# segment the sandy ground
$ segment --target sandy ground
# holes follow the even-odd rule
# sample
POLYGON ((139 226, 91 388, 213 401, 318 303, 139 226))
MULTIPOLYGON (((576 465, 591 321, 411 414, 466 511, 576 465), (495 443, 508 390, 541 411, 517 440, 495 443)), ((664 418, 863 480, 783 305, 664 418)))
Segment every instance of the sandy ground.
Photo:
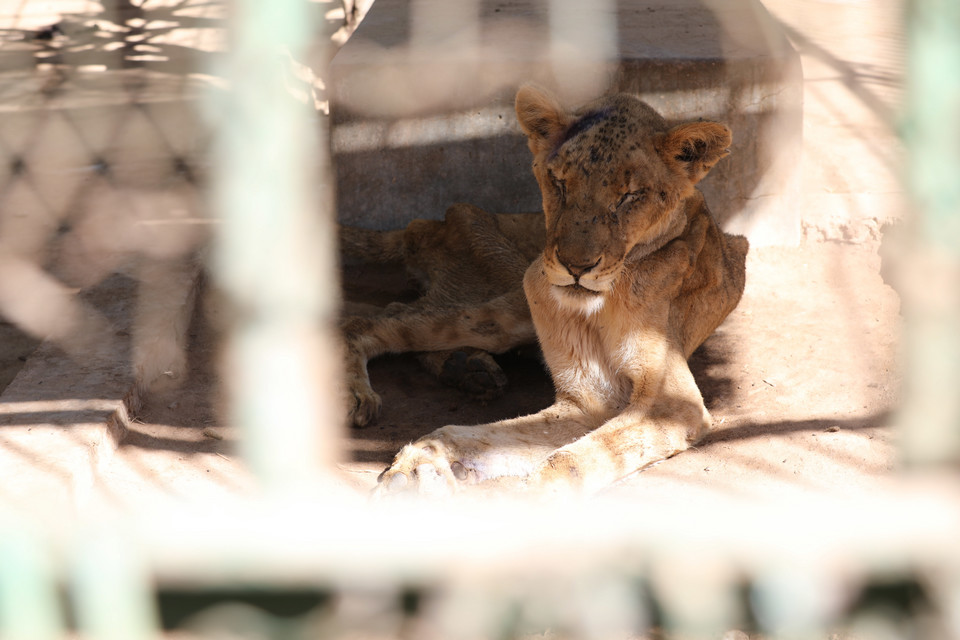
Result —
MULTIPOLYGON (((695 449, 622 481, 632 487, 664 486, 672 482, 694 483, 722 490, 752 491, 784 485, 825 488, 859 484, 890 470, 895 460, 890 426, 898 388, 896 348, 899 327, 897 295, 878 276, 879 260, 874 247, 833 243, 808 243, 796 249, 764 248, 752 251, 748 264, 748 285, 741 305, 691 359, 691 365, 715 422, 715 431, 695 449)), ((471 424, 538 410, 553 401, 548 377, 536 357, 509 354, 500 359, 511 380, 510 390, 500 399, 484 404, 436 382, 409 357, 392 357, 375 361, 370 368, 372 383, 384 399, 384 413, 377 425, 352 431, 349 443, 351 463, 347 466, 359 486, 368 486, 401 445, 443 424, 471 424)))
MULTIPOLYGON (((846 3, 775 0, 766 4, 786 25, 803 57, 806 85, 803 173, 806 241, 797 248, 755 248, 749 256, 747 289, 741 305, 693 357, 691 365, 715 421, 715 431, 697 448, 622 481, 615 491, 662 491, 681 484, 746 493, 790 489, 864 487, 896 466, 894 416, 899 380, 896 368, 899 298, 881 279, 878 252, 882 225, 904 213, 896 166, 901 151, 888 123, 897 99, 896 78, 900 68, 895 3, 846 3), (857 39, 840 37, 856 31, 857 39)), ((250 477, 236 455, 236 433, 223 416, 216 364, 219 341, 201 313, 191 329, 191 377, 178 391, 148 398, 117 452, 98 465, 99 485, 114 487, 109 493, 124 503, 154 493, 236 492, 250 486, 250 477)), ((348 485, 367 492, 378 474, 402 445, 442 425, 477 423, 532 412, 552 402, 552 387, 538 359, 530 354, 506 354, 499 359, 512 382, 507 393, 485 404, 439 384, 407 356, 381 358, 370 365, 371 378, 385 405, 378 424, 348 433, 340 474, 348 485)), ((347 298, 380 301, 396 292, 414 295, 402 274, 348 269, 344 275, 347 298)), ((14 378, 38 343, 0 322, 0 389, 14 378)), ((134 295, 132 282, 115 277, 102 285, 104 299, 134 295)), ((57 360, 47 349, 45 363, 57 360)))
MULTIPOLYGON (((620 483, 641 491, 669 488, 673 483, 694 484, 714 490, 747 492, 810 487, 829 489, 861 486, 891 470, 896 460, 891 424, 899 383, 897 372, 898 296, 881 280, 876 247, 835 243, 807 243, 797 248, 760 248, 749 254, 747 288, 741 305, 691 359, 691 366, 715 421, 715 431, 696 448, 620 483)), ((216 366, 218 337, 200 313, 191 330, 191 376, 179 390, 147 398, 118 453, 103 471, 103 482, 165 485, 164 492, 195 491, 197 475, 229 490, 249 486, 235 455, 236 432, 224 422, 216 366)), ((350 431, 341 471, 348 484, 364 491, 374 486, 378 474, 402 445, 442 425, 479 423, 535 411, 552 402, 552 387, 536 353, 509 353, 499 358, 511 381, 506 394, 485 404, 439 383, 410 356, 382 357, 370 365, 373 386, 383 397, 384 411, 377 425, 350 431)), ((404 277, 386 271, 373 279, 369 270, 346 271, 347 297, 377 301, 408 286, 404 277)), ((33 343, 21 338, 2 342, 5 377, 22 364, 33 343)), ((132 295, 130 281, 115 277, 102 286, 132 295)))
MULTIPOLYGON (((749 255, 747 289, 739 307, 691 359, 691 366, 714 420, 714 430, 696 448, 626 478, 607 491, 625 494, 642 507, 693 494, 775 498, 806 492, 877 494, 897 468, 898 341, 901 321, 898 295, 882 279, 879 252, 883 225, 905 215, 897 168, 902 151, 890 125, 899 96, 902 44, 898 31, 899 3, 892 0, 853 1, 769 0, 764 4, 784 23, 802 56, 805 76, 803 197, 805 242, 799 247, 754 248, 749 255)), ((190 331, 190 374, 179 390, 147 397, 116 449, 103 426, 122 414, 129 381, 127 353, 98 368, 71 361, 50 344, 39 344, 0 320, 0 505, 43 506, 57 515, 50 530, 61 530, 63 508, 90 512, 98 504, 139 508, 170 497, 198 499, 215 506, 219 497, 245 495, 256 484, 237 452, 238 433, 225 416, 218 364, 220 338, 202 313, 197 313, 190 331)), ((437 382, 409 356, 383 357, 370 364, 371 380, 385 403, 379 423, 347 433, 337 474, 344 485, 365 496, 379 473, 402 445, 442 425, 484 422, 534 411, 552 402, 552 386, 535 353, 511 353, 498 357, 511 382, 504 396, 485 404, 437 382)), ((350 267, 343 272, 347 299, 377 302, 415 295, 403 274, 350 267)), ((137 295, 134 281, 116 275, 83 295, 112 321, 120 337, 129 336, 130 302, 137 295)))

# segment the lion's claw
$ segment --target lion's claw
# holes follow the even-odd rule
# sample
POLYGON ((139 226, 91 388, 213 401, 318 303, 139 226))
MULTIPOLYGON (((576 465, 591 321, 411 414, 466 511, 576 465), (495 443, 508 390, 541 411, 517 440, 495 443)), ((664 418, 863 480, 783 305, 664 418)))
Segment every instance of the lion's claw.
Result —
POLYGON ((463 482, 467 480, 469 473, 465 466, 459 461, 454 461, 450 466, 451 471, 456 479, 461 482, 463 482))
POLYGON ((449 462, 446 449, 440 442, 421 443, 406 445, 397 455, 391 466, 382 473, 374 490, 374 497, 379 498, 400 494, 414 494, 433 497, 449 496, 460 490, 462 484, 470 478, 470 472, 462 462, 456 460, 449 462))
POLYGON ((392 492, 399 492, 406 488, 408 481, 407 476, 403 473, 395 473, 386 481, 386 490, 392 492))

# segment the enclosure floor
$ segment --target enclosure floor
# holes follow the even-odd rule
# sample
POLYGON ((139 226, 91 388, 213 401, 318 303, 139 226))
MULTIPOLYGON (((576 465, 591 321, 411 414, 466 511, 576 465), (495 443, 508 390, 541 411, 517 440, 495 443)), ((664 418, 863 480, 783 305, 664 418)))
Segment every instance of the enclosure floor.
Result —
MULTIPOLYGON (((714 431, 694 449, 620 482, 634 490, 667 489, 677 483, 698 485, 716 490, 764 491, 770 488, 835 488, 859 486, 890 471, 896 458, 890 428, 899 385, 896 355, 899 326, 899 298, 879 275, 880 260, 874 247, 834 243, 808 243, 798 248, 764 248, 753 251, 748 260, 748 286, 739 307, 691 359, 691 366, 714 421, 714 431)), ((535 411, 552 402, 552 388, 538 358, 510 355, 501 359, 510 379, 510 390, 500 399, 484 404, 436 382, 410 357, 391 357, 372 362, 370 372, 373 387, 383 396, 384 411, 378 424, 349 432, 348 461, 342 467, 356 487, 371 488, 378 474, 402 445, 444 424, 473 424, 535 411)))
MULTIPOLYGON (((896 463, 891 419, 899 385, 896 360, 899 313, 898 296, 882 281, 876 247, 834 243, 808 243, 798 248, 763 248, 750 253, 746 294, 738 308, 690 361, 714 422, 714 431, 694 449, 623 480, 617 490, 662 491, 689 485, 737 493, 800 488, 840 489, 862 487, 887 473, 896 463)), ((116 453, 97 462, 90 481, 105 492, 105 499, 131 505, 151 495, 199 496, 212 492, 240 492, 250 487, 250 477, 237 458, 235 429, 224 419, 216 365, 219 339, 200 315, 191 332, 191 375, 177 391, 148 397, 116 453)), ((379 422, 366 428, 348 430, 339 475, 344 485, 365 492, 375 485, 377 476, 401 446, 444 424, 472 424, 532 412, 552 402, 552 387, 536 354, 507 354, 500 359, 511 381, 506 394, 485 404, 437 382, 410 356, 386 357, 370 365, 371 384, 382 395, 384 410, 379 422)), ((361 298, 381 300, 404 284, 396 274, 347 271, 346 282, 362 280, 361 298)), ((24 477, 37 473, 35 460, 21 457, 22 474, 14 462, 4 465, 4 477, 24 477)), ((2 342, 4 368, 17 367, 22 351, 14 342, 2 342)), ((46 369, 45 377, 63 380, 58 372, 46 369)), ((127 363, 118 358, 117 371, 125 370, 127 363)), ((57 359, 48 357, 44 364, 56 366, 57 359)))
MULTIPOLYGON (((897 2, 810 2, 771 0, 764 3, 789 29, 803 60, 805 75, 803 197, 806 242, 795 248, 755 248, 749 255, 747 291, 739 307, 690 362, 714 420, 714 431, 696 448, 623 480, 614 490, 645 494, 693 486, 712 491, 755 493, 813 489, 867 488, 896 467, 894 411, 900 382, 896 360, 900 321, 898 297, 880 276, 880 226, 903 215, 902 189, 897 179, 902 151, 889 123, 896 110, 902 41, 896 31, 897 2)), ((199 313, 191 332, 191 376, 177 392, 148 397, 117 451, 94 461, 91 474, 81 474, 99 500, 139 505, 149 496, 237 494, 250 489, 252 480, 236 453, 236 431, 224 417, 217 371, 218 338, 199 313)), ((384 412, 377 425, 347 432, 338 476, 342 485, 364 493, 401 445, 444 424, 470 424, 527 413, 548 404, 553 397, 549 380, 535 356, 508 354, 501 360, 511 382, 507 393, 485 405, 436 382, 409 356, 381 358, 369 367, 373 386, 383 396, 384 412)), ((0 323, 0 388, 18 373, 36 344, 6 325, 0 323)), ((371 275, 347 271, 345 282, 377 300, 405 285, 396 274, 371 275)), ((4 480, 44 473, 43 460, 7 449, 2 474, 4 480)), ((47 500, 21 481, 16 499, 28 503, 47 500)), ((128 368, 125 354, 115 363, 119 372, 128 368)), ((62 379, 61 372, 48 371, 50 379, 62 379)), ((134 296, 132 287, 117 293, 134 296)))

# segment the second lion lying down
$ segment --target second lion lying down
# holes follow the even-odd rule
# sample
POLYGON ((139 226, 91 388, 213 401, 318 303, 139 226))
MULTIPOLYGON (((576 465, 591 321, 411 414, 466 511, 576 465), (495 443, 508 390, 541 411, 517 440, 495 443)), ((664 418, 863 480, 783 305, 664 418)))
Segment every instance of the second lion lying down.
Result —
POLYGON ((361 425, 377 415, 379 399, 369 386, 365 362, 380 353, 404 351, 432 352, 436 369, 448 365, 452 352, 467 347, 496 353, 538 339, 557 391, 554 405, 536 414, 478 426, 445 426, 404 447, 381 477, 378 494, 412 490, 427 494, 449 494, 462 486, 511 475, 534 489, 572 488, 593 492, 636 470, 688 448, 702 436, 711 422, 686 360, 736 306, 744 289, 747 240, 721 232, 695 186, 728 151, 732 134, 723 124, 699 121, 671 127, 650 106, 627 94, 604 97, 569 114, 547 92, 528 86, 518 91, 515 110, 533 156, 533 170, 542 191, 544 216, 495 216, 465 205, 451 208, 445 222, 414 222, 404 231, 377 235, 344 229, 347 253, 395 252, 424 277, 427 294, 414 305, 344 322, 349 392, 353 395, 352 420, 361 425))

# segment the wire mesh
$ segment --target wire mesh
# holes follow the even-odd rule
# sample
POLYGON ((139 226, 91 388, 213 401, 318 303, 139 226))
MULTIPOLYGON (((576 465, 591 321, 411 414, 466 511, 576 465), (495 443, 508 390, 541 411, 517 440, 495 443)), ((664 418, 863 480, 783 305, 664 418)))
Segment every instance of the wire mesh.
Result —
MULTIPOLYGON (((317 7, 308 3, 239 1, 230 6, 193 0, 142 2, 80 1, 49 14, 36 3, 21 2, 3 16, 0 89, 0 314, 36 336, 53 340, 81 361, 123 348, 107 317, 75 292, 125 272, 136 280, 138 301, 131 332, 133 376, 143 394, 184 378, 188 329, 196 283, 213 230, 214 276, 234 306, 228 371, 234 371, 232 420, 244 427, 244 457, 270 492, 191 508, 180 503, 138 514, 92 511, 45 527, 0 511, 0 638, 61 638, 73 629, 88 638, 193 637, 232 638, 717 638, 960 638, 960 526, 955 477, 890 482, 884 495, 754 501, 692 492, 641 505, 617 500, 540 505, 495 503, 365 505, 315 477, 338 457, 335 346, 331 339, 336 300, 330 215, 332 197, 324 179, 325 123, 310 108, 324 105, 320 82, 300 64, 317 33, 317 7)), ((906 454, 920 464, 955 459, 956 415, 931 410, 951 392, 954 300, 929 300, 919 286, 906 302, 938 332, 924 332, 916 357, 945 363, 929 392, 907 405, 906 454)), ((915 242, 922 255, 928 238, 944 246, 932 269, 938 274, 956 272, 949 229, 957 212, 949 193, 955 150, 924 129, 939 95, 953 114, 956 107, 938 73, 916 87, 914 158, 933 160, 941 181, 919 179, 937 212, 915 242)), ((913 27, 923 71, 949 47, 958 25, 924 13, 938 3, 916 3, 913 27), (945 36, 928 40, 928 28, 945 36)), ((554 2, 557 30, 579 30, 560 2, 554 2)), ((602 41, 602 14, 585 29, 602 41)), ((345 2, 343 20, 363 13, 345 2)), ((957 290, 949 277, 941 291, 957 290)))

